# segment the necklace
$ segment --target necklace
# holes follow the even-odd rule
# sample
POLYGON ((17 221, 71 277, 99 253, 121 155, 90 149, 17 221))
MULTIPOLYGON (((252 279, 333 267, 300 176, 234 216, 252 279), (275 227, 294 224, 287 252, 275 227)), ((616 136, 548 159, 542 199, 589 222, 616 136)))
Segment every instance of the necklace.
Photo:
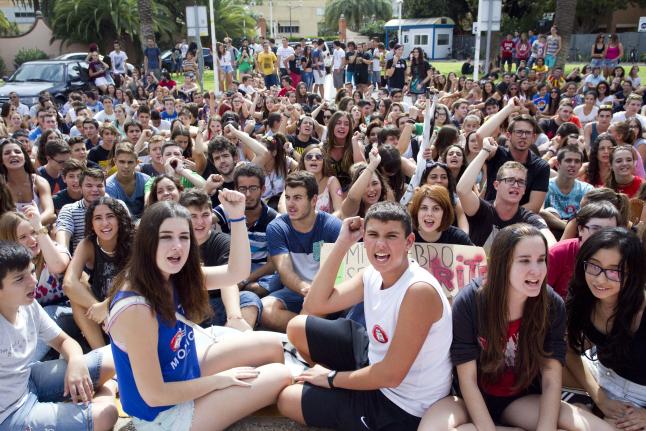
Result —
POLYGON ((115 255, 116 251, 117 250, 114 250, 110 252, 106 250, 103 248, 102 247, 98 238, 97 239, 97 244, 100 250, 105 254, 112 257, 113 256, 115 255))

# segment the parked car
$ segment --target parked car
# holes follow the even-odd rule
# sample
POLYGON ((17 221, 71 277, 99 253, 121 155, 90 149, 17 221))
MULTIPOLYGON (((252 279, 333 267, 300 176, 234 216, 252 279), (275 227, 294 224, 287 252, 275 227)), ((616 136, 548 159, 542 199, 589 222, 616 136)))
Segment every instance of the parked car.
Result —
MULTIPOLYGON (((162 67, 168 71, 172 71, 172 61, 171 57, 172 51, 170 50, 165 50, 161 55, 162 67)), ((204 58, 204 64, 206 69, 213 69, 213 57, 210 48, 203 47, 202 49, 204 58)))
POLYGON ((9 93, 16 91, 23 103, 29 106, 38 103, 39 93, 45 90, 49 92, 54 100, 59 104, 67 102, 67 95, 73 91, 84 91, 90 88, 88 69, 88 62, 75 60, 42 60, 25 62, 9 77, 4 78, 5 84, 0 87, 0 104, 9 100, 9 93))
MULTIPOLYGON (((54 58, 54 59, 59 60, 72 60, 85 61, 87 57, 88 53, 86 52, 75 52, 71 53, 64 54, 54 58)), ((131 75, 135 67, 131 64, 127 62, 126 65, 127 74, 131 75)), ((99 55, 99 59, 103 60, 105 56, 99 55)))

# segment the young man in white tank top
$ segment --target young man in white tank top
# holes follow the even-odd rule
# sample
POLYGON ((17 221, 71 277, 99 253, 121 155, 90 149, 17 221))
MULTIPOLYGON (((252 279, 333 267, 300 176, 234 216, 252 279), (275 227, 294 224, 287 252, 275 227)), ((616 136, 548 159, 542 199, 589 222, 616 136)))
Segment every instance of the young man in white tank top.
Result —
MULTIPOLYGON (((429 407, 448 396, 452 379, 449 352, 452 339, 452 323, 450 306, 437 280, 408 256, 408 251, 415 241, 410 216, 402 204, 391 202, 378 202, 370 208, 364 220, 356 216, 344 220, 340 235, 327 259, 321 266, 305 299, 303 314, 290 321, 286 334, 302 356, 312 367, 296 378, 297 384, 288 387, 279 395, 278 406, 282 414, 309 426, 349 430, 371 429, 416 430, 421 418, 429 407), (335 278, 345 254, 362 236, 370 265, 350 279, 335 286, 335 278), (313 315, 325 315, 347 309, 364 301, 367 329, 348 319, 326 320, 313 315)), ((438 409, 443 414, 451 414, 450 410, 438 409)))

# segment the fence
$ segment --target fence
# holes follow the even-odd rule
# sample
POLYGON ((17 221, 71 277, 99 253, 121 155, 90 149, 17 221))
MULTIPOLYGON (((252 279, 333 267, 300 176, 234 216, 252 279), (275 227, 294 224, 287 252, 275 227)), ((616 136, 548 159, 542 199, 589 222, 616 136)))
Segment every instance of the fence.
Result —
MULTIPOLYGON (((625 33, 618 33, 619 38, 624 48, 624 56, 623 60, 626 62, 646 62, 646 32, 627 32, 625 33)), ((575 34, 571 36, 568 57, 568 61, 577 62, 589 62, 591 53, 591 48, 597 35, 598 34, 575 34)), ((462 60, 468 55, 473 57, 475 46, 475 36, 471 35, 454 35, 453 40, 453 54, 455 59, 462 60)), ((500 37, 500 33, 495 33, 492 36, 492 47, 491 51, 493 56, 497 55, 498 51, 498 42, 500 37)), ((482 38, 480 59, 484 59, 486 47, 486 36, 483 34, 482 38)))

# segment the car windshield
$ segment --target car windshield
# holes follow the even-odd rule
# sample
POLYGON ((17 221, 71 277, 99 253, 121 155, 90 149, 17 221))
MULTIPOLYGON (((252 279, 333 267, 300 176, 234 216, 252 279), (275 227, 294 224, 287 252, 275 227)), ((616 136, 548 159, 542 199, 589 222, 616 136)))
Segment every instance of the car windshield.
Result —
POLYGON ((46 63, 36 63, 32 64, 22 64, 9 81, 33 81, 56 82, 63 81, 64 75, 64 64, 46 63))

